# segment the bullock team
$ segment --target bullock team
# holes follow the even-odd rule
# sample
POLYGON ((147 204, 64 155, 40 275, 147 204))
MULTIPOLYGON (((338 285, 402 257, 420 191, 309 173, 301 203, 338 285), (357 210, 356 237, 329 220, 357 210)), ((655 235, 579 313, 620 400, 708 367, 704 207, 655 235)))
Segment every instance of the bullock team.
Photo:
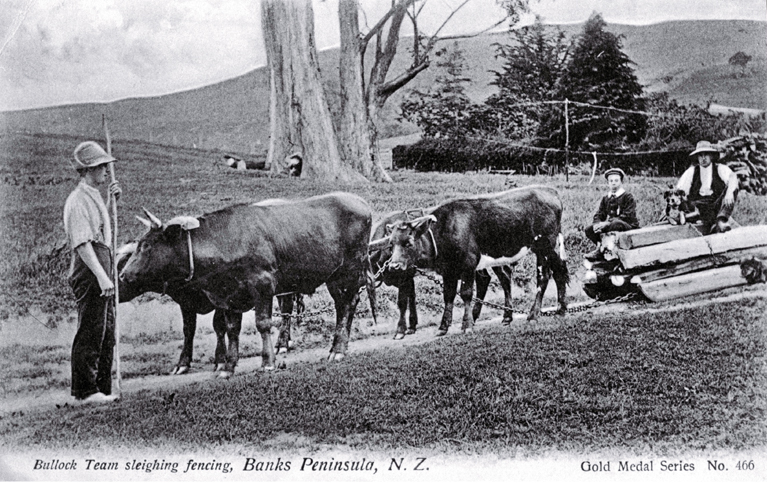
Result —
MULTIPOLYGON (((487 268, 493 268, 500 278, 505 294, 504 324, 511 323, 511 278, 504 269, 531 251, 537 255, 538 292, 528 319, 539 316, 543 294, 552 274, 558 289, 560 313, 565 313, 565 290, 568 278, 560 229, 562 206, 555 189, 536 186, 452 201, 421 212, 421 217, 407 212, 390 213, 372 225, 372 212, 364 200, 350 193, 333 193, 297 201, 276 200, 232 206, 197 218, 179 217, 164 223, 149 213, 141 221, 150 229, 141 239, 126 248, 119 261, 122 302, 148 290, 168 294, 180 305, 184 319, 185 344, 175 373, 186 373, 190 364, 196 315, 216 310, 213 324, 217 335, 216 365, 220 378, 232 375, 238 358, 238 338, 243 312, 253 309, 262 342, 262 367, 274 368, 274 346, 271 339, 273 300, 277 296, 282 314, 291 313, 294 294, 310 294, 325 283, 335 304, 337 322, 329 359, 340 360, 346 353, 354 313, 362 290, 367 288, 374 308, 373 270, 385 283, 398 287, 400 315, 396 338, 415 332, 417 323, 413 277, 417 268, 432 269, 443 276, 445 309, 437 335, 445 335, 452 321, 453 302, 460 282, 460 295, 466 306, 461 328, 471 330, 482 305, 471 306, 476 279, 479 298, 484 298, 490 278, 487 268), (410 309, 410 328, 405 327, 405 310, 410 309), (229 338, 228 350, 224 346, 224 334, 229 338)), ((288 336, 282 329, 280 339, 288 336)))

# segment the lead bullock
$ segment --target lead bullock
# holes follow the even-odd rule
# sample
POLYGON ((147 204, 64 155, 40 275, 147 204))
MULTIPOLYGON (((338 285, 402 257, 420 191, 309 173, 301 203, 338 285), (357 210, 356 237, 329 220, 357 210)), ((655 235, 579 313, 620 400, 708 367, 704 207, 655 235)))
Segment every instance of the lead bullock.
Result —
MULTIPOLYGON (((433 268, 443 276, 445 309, 437 335, 445 335, 452 321, 452 311, 458 282, 461 282, 460 295, 465 305, 462 326, 464 330, 473 328, 472 306, 475 272, 480 267, 514 263, 531 250, 537 255, 537 296, 527 319, 534 320, 539 316, 543 296, 552 273, 557 286, 560 315, 566 311, 565 290, 570 277, 566 266, 561 226, 562 205, 556 190, 541 186, 531 186, 477 197, 446 202, 435 209, 431 214, 409 222, 399 222, 394 226, 389 241, 394 249, 387 269, 405 274, 412 266, 433 268)), ((510 285, 502 284, 506 293, 507 310, 504 319, 510 321, 511 307, 510 285)))
MULTIPOLYGON (((370 261, 373 269, 381 282, 398 289, 397 303, 399 311, 399 317, 394 339, 398 340, 415 333, 417 329, 418 319, 414 278, 418 267, 410 265, 404 270, 392 270, 388 268, 392 254, 392 247, 388 240, 392 230, 397 222, 404 222, 413 221, 416 216, 424 216, 430 214, 434 208, 390 212, 374 222, 371 237, 370 261)), ((484 300, 491 278, 489 272, 483 267, 478 267, 476 272, 477 298, 484 300)), ((494 266, 493 268, 507 296, 510 296, 511 275, 505 271, 505 266, 494 266)), ((420 250, 427 251, 432 249, 434 241, 432 233, 427 232, 424 236, 413 240, 413 244, 421 244, 420 250)), ((474 321, 478 320, 483 304, 474 304, 472 315, 474 321)), ((511 322, 511 309, 505 312, 504 323, 511 322)), ((512 302, 507 298, 507 307, 512 302)))
MULTIPOLYGON (((300 201, 270 204, 242 204, 204 215, 186 229, 180 225, 154 226, 138 242, 136 253, 121 271, 120 278, 130 283, 150 284, 186 280, 205 295, 215 307, 241 313, 254 308, 257 328, 262 338, 262 366, 267 369, 274 369, 274 352, 271 339, 273 296, 290 292, 309 294, 325 283, 336 307, 336 327, 330 356, 330 360, 341 360, 346 353, 352 321, 359 298, 359 288, 365 284, 368 267, 368 241, 371 225, 371 211, 365 201, 353 194, 333 193, 300 201)), ((226 370, 233 373, 238 357, 237 350, 227 354, 226 370)))
MULTIPOLYGON (((189 371, 193 357, 193 346, 198 314, 207 314, 215 309, 204 294, 184 281, 146 286, 120 281, 119 286, 120 303, 128 302, 146 292, 161 293, 167 295, 178 304, 182 315, 184 341, 178 362, 170 374, 181 375, 189 371)), ((239 338, 242 319, 242 313, 220 309, 215 311, 213 318, 213 328, 216 335, 215 364, 215 371, 219 373, 219 377, 225 378, 229 376, 225 369, 227 349, 226 338, 231 349, 239 338)), ((299 293, 295 298, 291 295, 278 296, 278 303, 281 312, 282 324, 277 349, 287 349, 289 338, 289 330, 294 302, 298 308, 297 317, 303 310, 303 301, 299 293)), ((120 271, 135 252, 137 242, 131 242, 120 247, 117 252, 117 267, 120 271)), ((167 224, 173 224, 172 220, 167 224)))

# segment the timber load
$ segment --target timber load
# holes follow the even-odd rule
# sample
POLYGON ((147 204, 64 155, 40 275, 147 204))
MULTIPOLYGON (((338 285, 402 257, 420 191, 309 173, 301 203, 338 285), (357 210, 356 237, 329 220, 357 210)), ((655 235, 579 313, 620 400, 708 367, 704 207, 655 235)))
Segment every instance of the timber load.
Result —
POLYGON ((762 260, 767 259, 767 225, 735 227, 729 232, 703 236, 694 225, 655 225, 626 232, 607 234, 603 239, 603 245, 606 249, 604 262, 583 262, 588 270, 584 278, 584 290, 590 297, 600 300, 606 300, 631 293, 641 294, 651 301, 661 301, 743 285, 749 283, 741 272, 741 263, 745 260, 755 259, 762 260))

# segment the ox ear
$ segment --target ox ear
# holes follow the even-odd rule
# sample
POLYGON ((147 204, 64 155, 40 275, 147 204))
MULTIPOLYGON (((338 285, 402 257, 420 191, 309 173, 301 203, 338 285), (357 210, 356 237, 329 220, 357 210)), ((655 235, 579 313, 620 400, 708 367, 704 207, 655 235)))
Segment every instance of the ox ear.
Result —
POLYGON ((419 237, 426 233, 437 220, 433 215, 425 215, 427 216, 420 217, 412 221, 411 224, 416 233, 416 237, 419 237))

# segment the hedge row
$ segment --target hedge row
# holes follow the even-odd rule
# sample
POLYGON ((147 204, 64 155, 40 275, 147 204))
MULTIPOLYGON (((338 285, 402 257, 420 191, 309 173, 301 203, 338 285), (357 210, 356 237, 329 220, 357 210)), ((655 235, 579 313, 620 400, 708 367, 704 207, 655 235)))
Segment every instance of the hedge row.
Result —
MULTIPOLYGON (((392 153, 394 167, 400 169, 411 169, 419 171, 433 171, 458 172, 488 170, 514 170, 519 173, 528 174, 537 174, 562 172, 565 165, 565 153, 558 151, 545 151, 509 145, 502 142, 484 140, 423 138, 415 144, 395 147, 392 153)), ((688 151, 671 152, 642 155, 630 155, 600 156, 599 161, 600 170, 610 167, 620 167, 629 174, 639 174, 663 176, 678 176, 692 163, 688 151)), ((591 155, 570 153, 570 165, 592 164, 594 159, 591 155)))

